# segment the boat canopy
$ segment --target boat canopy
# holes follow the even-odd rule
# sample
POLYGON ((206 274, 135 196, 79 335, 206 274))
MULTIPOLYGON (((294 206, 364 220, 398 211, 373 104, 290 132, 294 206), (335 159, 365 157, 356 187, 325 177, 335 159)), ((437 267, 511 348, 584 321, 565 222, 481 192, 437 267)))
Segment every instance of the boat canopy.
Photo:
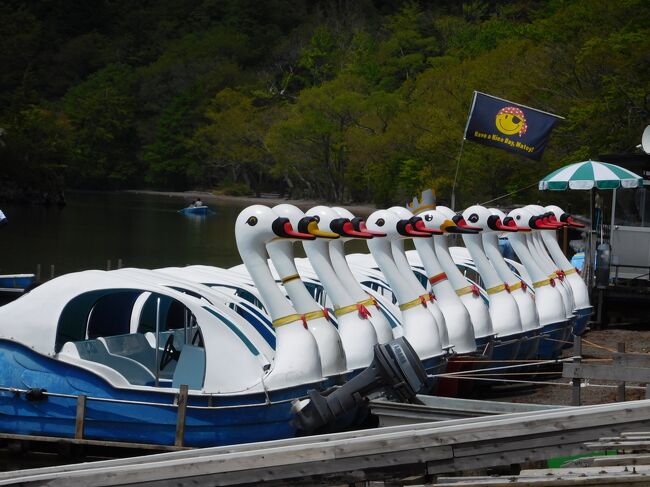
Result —
POLYGON ((159 331, 183 329, 188 320, 199 328, 205 352, 205 374, 202 391, 212 393, 229 393, 259 389, 267 360, 260 351, 235 323, 207 301, 183 292, 106 271, 91 270, 63 275, 39 286, 15 301, 0 308, 0 338, 17 342, 37 352, 55 358, 68 342, 80 342, 106 337, 129 334, 137 323, 137 334, 156 331, 156 317, 159 309, 159 331))

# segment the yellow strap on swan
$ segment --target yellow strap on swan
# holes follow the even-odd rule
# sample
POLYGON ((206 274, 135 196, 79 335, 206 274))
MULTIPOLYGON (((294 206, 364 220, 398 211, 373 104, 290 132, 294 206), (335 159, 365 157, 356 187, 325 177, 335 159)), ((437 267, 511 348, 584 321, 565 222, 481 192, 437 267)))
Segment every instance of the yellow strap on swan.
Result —
POLYGON ((555 286, 553 279, 548 278, 550 279, 547 279, 539 281, 533 283, 533 287, 535 288, 539 288, 544 286, 549 285, 555 286))
POLYGON ((496 294, 501 292, 505 290, 509 291, 509 287, 505 284, 502 284, 486 289, 487 294, 490 295, 496 294))
POLYGON ((427 307, 426 302, 432 299, 430 297, 427 293, 426 295, 419 296, 415 299, 406 303, 402 304, 399 305, 399 310, 404 311, 422 304, 423 307, 427 307))
POLYGON ((285 277, 281 279, 282 284, 286 284, 291 281, 298 279, 300 279, 300 275, 298 274, 294 274, 285 277))
POLYGON ((272 325, 276 328, 297 321, 302 320, 302 316, 299 314, 292 314, 273 320, 272 325))

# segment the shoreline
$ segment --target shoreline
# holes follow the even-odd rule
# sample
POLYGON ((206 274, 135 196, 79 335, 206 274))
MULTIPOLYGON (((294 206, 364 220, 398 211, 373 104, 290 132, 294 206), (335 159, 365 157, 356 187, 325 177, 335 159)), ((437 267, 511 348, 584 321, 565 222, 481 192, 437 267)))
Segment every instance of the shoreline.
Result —
POLYGON ((273 206, 284 203, 291 204, 301 209, 305 210, 318 205, 330 206, 340 206, 344 207, 355 214, 364 215, 369 215, 377 209, 375 205, 368 203, 342 204, 313 199, 293 199, 274 197, 236 196, 215 194, 208 191, 187 191, 181 192, 149 190, 123 190, 124 192, 138 194, 146 194, 166 196, 181 197, 190 199, 195 198, 200 198, 205 202, 237 203, 243 206, 255 204, 260 204, 268 206, 273 206))

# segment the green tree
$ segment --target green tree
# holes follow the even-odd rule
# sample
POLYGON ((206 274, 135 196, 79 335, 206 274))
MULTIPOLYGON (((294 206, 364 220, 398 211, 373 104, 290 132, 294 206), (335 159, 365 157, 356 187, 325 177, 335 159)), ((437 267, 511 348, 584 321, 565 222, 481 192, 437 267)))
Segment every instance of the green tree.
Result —
POLYGON ((218 93, 211 102, 205 116, 208 122, 199 128, 194 134, 191 141, 192 152, 199 162, 197 168, 212 184, 217 185, 225 181, 233 183, 242 182, 259 194, 268 177, 273 158, 264 141, 270 126, 279 117, 279 110, 274 105, 257 107, 252 97, 241 92, 226 88, 218 93))
POLYGON ((83 83, 78 85, 67 93, 64 99, 65 112, 69 119, 74 132, 73 136, 74 150, 71 157, 71 173, 76 183, 98 187, 103 187, 107 184, 112 187, 121 187, 141 181, 144 174, 136 159, 137 143, 134 118, 136 103, 132 93, 133 74, 131 69, 124 65, 110 65, 90 77, 83 83))

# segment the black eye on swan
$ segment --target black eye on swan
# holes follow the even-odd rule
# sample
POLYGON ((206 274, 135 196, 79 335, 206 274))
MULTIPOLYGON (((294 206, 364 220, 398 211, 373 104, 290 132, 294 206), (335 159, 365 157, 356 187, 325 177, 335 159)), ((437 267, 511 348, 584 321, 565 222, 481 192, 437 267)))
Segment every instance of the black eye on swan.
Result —
POLYGON ((433 220, 433 216, 429 214, 426 214, 424 217, 425 220, 429 222, 433 220))
POLYGON ((380 218, 375 222, 377 226, 381 227, 385 224, 385 220, 382 218, 380 218))
POLYGON ((479 218, 478 214, 474 213, 475 214, 470 215, 468 219, 470 222, 474 223, 478 222, 479 218))
POLYGON ((256 216, 252 216, 247 219, 246 223, 251 226, 255 226, 258 222, 258 218, 256 216))

